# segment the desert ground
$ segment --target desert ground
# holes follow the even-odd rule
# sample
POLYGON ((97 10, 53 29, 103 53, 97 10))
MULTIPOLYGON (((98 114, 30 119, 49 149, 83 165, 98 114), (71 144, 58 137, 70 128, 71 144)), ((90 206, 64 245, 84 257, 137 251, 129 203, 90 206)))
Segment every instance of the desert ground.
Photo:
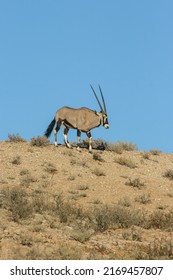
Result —
POLYGON ((62 145, 56 147, 42 138, 33 138, 29 143, 18 137, 11 137, 7 141, 0 141, 0 259, 88 259, 173 259, 173 154, 166 154, 157 150, 139 151, 135 145, 121 142, 113 143, 105 143, 100 140, 95 142, 93 153, 89 153, 85 146, 78 151, 76 147, 69 149, 62 145))

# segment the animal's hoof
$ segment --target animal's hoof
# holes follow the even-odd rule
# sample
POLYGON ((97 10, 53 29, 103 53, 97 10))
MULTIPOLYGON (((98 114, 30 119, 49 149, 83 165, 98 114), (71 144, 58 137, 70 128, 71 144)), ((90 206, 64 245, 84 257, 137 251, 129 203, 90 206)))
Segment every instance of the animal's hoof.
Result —
POLYGON ((78 145, 77 150, 79 152, 81 152, 81 149, 78 145))
POLYGON ((70 145, 68 143, 67 146, 66 144, 67 148, 72 149, 74 148, 70 145))

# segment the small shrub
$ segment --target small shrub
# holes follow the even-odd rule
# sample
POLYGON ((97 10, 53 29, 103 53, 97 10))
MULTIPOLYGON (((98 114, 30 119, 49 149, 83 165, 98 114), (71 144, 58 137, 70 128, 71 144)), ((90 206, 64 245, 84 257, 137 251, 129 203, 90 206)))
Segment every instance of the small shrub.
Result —
POLYGON ((2 207, 9 210, 12 214, 12 218, 14 221, 18 221, 21 219, 25 219, 31 216, 32 212, 32 208, 27 196, 27 195, 24 189, 20 189, 16 187, 16 188, 5 190, 3 191, 4 199, 2 207))
POLYGON ((72 158, 70 161, 71 165, 74 165, 78 163, 76 159, 72 158))
POLYGON ((88 190, 89 188, 90 187, 86 184, 82 184, 79 186, 79 190, 84 191, 84 190, 88 190))
POLYGON ((165 210, 167 207, 167 205, 159 204, 155 207, 160 210, 165 210))
POLYGON ((133 169, 134 168, 136 168, 136 165, 131 159, 123 157, 118 157, 120 158, 115 158, 114 161, 115 162, 121 165, 126 166, 133 169))
POLYGON ((116 205, 112 207, 105 206, 101 207, 96 211, 95 216, 96 226, 96 230, 103 232, 103 231, 107 230, 110 226, 112 227, 125 228, 129 228, 132 226, 143 226, 145 221, 146 212, 141 210, 132 210, 119 204, 116 205))
POLYGON ((12 159, 11 163, 16 165, 20 165, 21 163, 21 157, 18 155, 17 155, 12 159))
POLYGON ((99 199, 95 199, 92 203, 96 205, 102 204, 102 203, 99 199))
MULTIPOLYGON (((97 149, 98 150, 105 150, 106 146, 106 142, 102 139, 98 138, 99 139, 95 139, 93 142, 93 148, 97 149)), ((88 139, 85 141, 88 142, 88 139)))
POLYGON ((89 167, 87 165, 87 161, 85 160, 80 160, 82 161, 77 160, 74 158, 73 157, 70 161, 71 165, 76 165, 82 167, 80 166, 85 167, 89 167))
POLYGON ((170 169, 168 170, 164 173, 164 177, 169 178, 167 179, 173 180, 173 170, 170 169))
POLYGON ((23 138, 17 133, 18 134, 8 134, 8 140, 6 141, 12 142, 16 142, 14 143, 21 142, 25 142, 27 141, 23 138))
POLYGON ((148 152, 143 152, 142 155, 143 159, 151 160, 150 159, 150 153, 148 152))
POLYGON ((129 181, 125 183, 126 185, 131 186, 135 188, 141 189, 141 188, 145 186, 144 182, 141 182, 140 178, 136 178, 132 180, 133 179, 129 178, 129 181))
POLYGON ((69 175, 68 178, 69 181, 74 181, 75 180, 75 176, 73 175, 69 175))
POLYGON ((108 229, 111 223, 111 218, 108 207, 106 206, 104 207, 103 207, 97 210, 95 214, 96 226, 96 231, 104 232, 104 231, 108 229))
POLYGON ((20 172, 20 174, 21 176, 30 174, 30 171, 27 169, 22 169, 20 172))
POLYGON ((135 198, 135 201, 141 203, 142 204, 146 204, 151 203, 151 201, 150 194, 145 195, 147 194, 142 194, 144 195, 140 195, 135 198))
POLYGON ((51 257, 48 259, 59 260, 81 260, 82 258, 82 251, 81 247, 67 244, 63 243, 62 243, 57 250, 53 252, 51 257))
POLYGON ((151 151, 150 149, 150 153, 153 155, 156 155, 157 156, 161 154, 162 152, 160 150, 156 149, 152 149, 151 151))
POLYGON ((79 208, 75 207, 72 203, 68 202, 66 202, 61 194, 60 194, 56 196, 55 201, 55 208, 54 212, 57 213, 58 216, 61 223, 66 223, 72 219, 73 221, 81 217, 82 216, 83 218, 83 211, 79 208))
POLYGON ((31 246, 33 243, 32 237, 28 235, 25 235, 21 237, 21 242, 20 243, 24 246, 31 246))
POLYGON ((35 182, 36 180, 30 173, 29 171, 28 173, 23 175, 20 180, 20 185, 24 187, 29 187, 31 183, 35 182))
POLYGON ((137 230, 133 228, 132 227, 131 232, 132 240, 135 241, 142 242, 142 238, 141 231, 137 230))
POLYGON ((100 154, 96 153, 95 154, 94 152, 93 157, 94 160, 102 162, 103 160, 100 154))
POLYGON ((35 137, 31 138, 30 145, 31 143, 31 146, 43 147, 46 146, 50 144, 50 141, 46 138, 48 137, 42 136, 37 136, 39 137, 35 137))
POLYGON ((73 239, 80 242, 81 243, 83 243, 89 240, 93 233, 93 230, 79 229, 81 230, 78 230, 72 233, 71 235, 71 239, 73 239))
POLYGON ((173 259, 173 242, 171 238, 168 239, 166 238, 157 239, 155 238, 154 242, 150 243, 147 250, 147 254, 149 259, 157 259, 155 260, 162 259, 173 259))
POLYGON ((130 197, 125 197, 127 196, 124 197, 118 201, 118 203, 120 206, 129 207, 131 206, 131 202, 129 198, 130 197))
POLYGON ((119 143, 107 143, 106 148, 107 151, 111 151, 117 153, 118 154, 122 154, 123 153, 123 149, 122 145, 119 145, 119 143))
POLYGON ((171 198, 173 197, 173 193, 169 192, 168 194, 167 192, 167 196, 171 198))
POLYGON ((57 172, 57 169, 55 165, 49 162, 50 163, 46 163, 44 169, 45 171, 51 174, 53 174, 57 172))
POLYGON ((142 242, 142 236, 140 231, 135 229, 135 228, 132 227, 131 231, 130 232, 128 231, 124 231, 122 234, 123 239, 128 240, 142 242))
POLYGON ((136 144, 125 142, 117 141, 119 142, 113 143, 106 143, 106 150, 116 152, 118 154, 122 154, 123 151, 133 151, 138 149, 136 144))
POLYGON ((97 176, 105 176, 105 175, 104 171, 98 168, 95 168, 93 172, 93 174, 95 174, 97 176))
POLYGON ((38 194, 40 195, 34 195, 32 199, 32 207, 35 213, 39 213, 41 214, 45 211, 49 209, 49 206, 47 202, 47 195, 45 198, 43 194, 38 194))
POLYGON ((169 230, 173 231, 173 210, 167 211, 160 210, 156 210, 149 216, 148 225, 151 228, 156 228, 160 229, 169 230))
POLYGON ((83 196, 83 198, 88 196, 87 195, 87 194, 83 192, 84 193, 81 193, 77 196, 82 198, 83 196))

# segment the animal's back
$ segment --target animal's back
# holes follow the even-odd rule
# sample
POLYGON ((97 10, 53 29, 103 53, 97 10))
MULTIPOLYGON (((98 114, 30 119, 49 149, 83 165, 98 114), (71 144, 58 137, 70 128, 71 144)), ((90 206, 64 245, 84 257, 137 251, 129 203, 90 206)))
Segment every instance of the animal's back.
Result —
POLYGON ((57 109, 56 116, 58 116, 63 119, 64 118, 68 117, 66 116, 71 116, 72 114, 79 115, 84 114, 88 113, 87 114, 91 112, 95 112, 94 111, 86 107, 77 108, 67 107, 69 106, 65 106, 61 107, 58 111, 57 109))

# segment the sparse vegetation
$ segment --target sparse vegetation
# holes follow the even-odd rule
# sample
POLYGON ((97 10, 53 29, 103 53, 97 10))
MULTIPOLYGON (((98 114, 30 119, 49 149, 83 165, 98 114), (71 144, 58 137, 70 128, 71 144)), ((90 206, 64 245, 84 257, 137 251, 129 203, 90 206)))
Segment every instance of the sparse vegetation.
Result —
POLYGON ((75 180, 75 176, 72 174, 68 176, 68 180, 70 181, 74 181, 75 180))
POLYGON ((11 217, 13 221, 20 221, 21 219, 25 219, 31 216, 32 212, 32 208, 28 198, 25 190, 16 187, 11 190, 9 189, 4 189, 2 193, 3 193, 4 197, 3 198, 3 202, 1 206, 1 208, 4 208, 10 211, 11 213, 11 217))
POLYGON ((150 159, 150 153, 148 152, 143 152, 142 155, 143 159, 151 160, 150 159))
POLYGON ((20 165, 21 163, 21 157, 18 155, 17 155, 12 159, 11 163, 16 165, 20 165))
POLYGON ((122 198, 118 201, 118 203, 120 206, 129 207, 131 206, 131 202, 129 197, 126 196, 122 198))
POLYGON ((164 173, 164 177, 169 178, 167 179, 173 180, 173 170, 171 169, 168 170, 164 173))
POLYGON ((1 143, 0 149, 3 153, 0 162, 1 177, 0 202, 0 222, 2 229, 0 236, 1 242, 0 259, 15 259, 125 259, 173 259, 173 235, 173 212, 172 203, 173 191, 172 187, 173 173, 171 169, 172 163, 172 155, 163 154, 157 157, 157 164, 154 156, 149 152, 149 160, 140 152, 126 149, 122 144, 116 143, 117 149, 113 150, 113 145, 107 152, 106 142, 95 143, 95 150, 91 156, 84 148, 80 154, 75 149, 69 150, 62 145, 55 149, 52 145, 41 149, 32 147, 27 143, 12 143, 6 142, 1 143), (19 157, 19 164, 11 161, 17 156, 19 157), (96 151, 97 147, 102 148, 104 143, 105 151, 96 151), (118 164, 114 164, 114 158, 120 160, 118 164), (127 164, 129 159, 131 163, 127 164))
POLYGON ((23 187, 29 187, 31 183, 35 182, 36 180, 31 174, 28 170, 28 173, 23 174, 22 172, 22 176, 20 180, 20 185, 23 187))
POLYGON ((56 167, 53 163, 49 162, 47 163, 45 163, 44 166, 44 170, 49 173, 52 174, 56 173, 57 172, 57 168, 56 167))
POLYGON ((8 140, 6 141, 18 143, 19 142, 25 142, 27 141, 23 138, 17 133, 18 134, 8 134, 8 140))
POLYGON ((20 174, 21 176, 30 174, 30 171, 27 169, 22 169, 20 172, 20 174))
POLYGON ((99 168, 95 168, 93 172, 93 174, 94 174, 99 177, 100 176, 105 176, 105 172, 101 169, 99 168))
POLYGON ((39 137, 35 137, 31 138, 30 145, 31 143, 31 146, 43 147, 49 145, 50 143, 50 141, 46 138, 48 137, 41 136, 37 136, 39 137))
POLYGON ((129 158, 123 157, 117 157, 119 158, 115 158, 114 161, 114 162, 127 167, 132 168, 136 168, 137 167, 134 161, 129 158))
POLYGON ((79 190, 83 190, 81 191, 88 190, 89 189, 89 185, 87 184, 82 184, 79 186, 79 190))
POLYGON ((151 195, 149 194, 144 194, 137 196, 135 199, 135 201, 141 203, 142 204, 146 204, 151 203, 151 195))
POLYGON ((111 223, 110 209, 109 211, 107 206, 104 207, 104 206, 96 210, 95 215, 96 227, 96 231, 97 231, 103 232, 108 229, 111 223))
POLYGON ((150 242, 148 246, 141 248, 139 248, 139 250, 134 252, 134 258, 140 260, 168 260, 173 259, 173 242, 171 237, 167 238, 163 238, 163 237, 161 238, 156 238, 151 242, 150 242))
POLYGON ((141 178, 137 178, 133 179, 129 178, 129 181, 125 183, 126 185, 131 186, 135 188, 142 189, 145 185, 146 184, 139 179, 141 178))
POLYGON ((96 153, 93 154, 93 159, 97 161, 103 162, 103 160, 100 154, 96 153))
POLYGON ((136 144, 125 142, 118 141, 120 142, 112 143, 106 143, 106 150, 108 151, 112 151, 117 153, 118 154, 122 154, 123 151, 134 151, 138 149, 136 144))
POLYGON ((156 155, 157 156, 161 154, 162 152, 160 150, 156 149, 151 149, 150 152, 152 155, 156 155))
POLYGON ((156 228, 165 230, 169 230, 172 231, 173 229, 173 210, 168 211, 156 210, 154 212, 149 215, 148 227, 149 226, 151 228, 156 228))

